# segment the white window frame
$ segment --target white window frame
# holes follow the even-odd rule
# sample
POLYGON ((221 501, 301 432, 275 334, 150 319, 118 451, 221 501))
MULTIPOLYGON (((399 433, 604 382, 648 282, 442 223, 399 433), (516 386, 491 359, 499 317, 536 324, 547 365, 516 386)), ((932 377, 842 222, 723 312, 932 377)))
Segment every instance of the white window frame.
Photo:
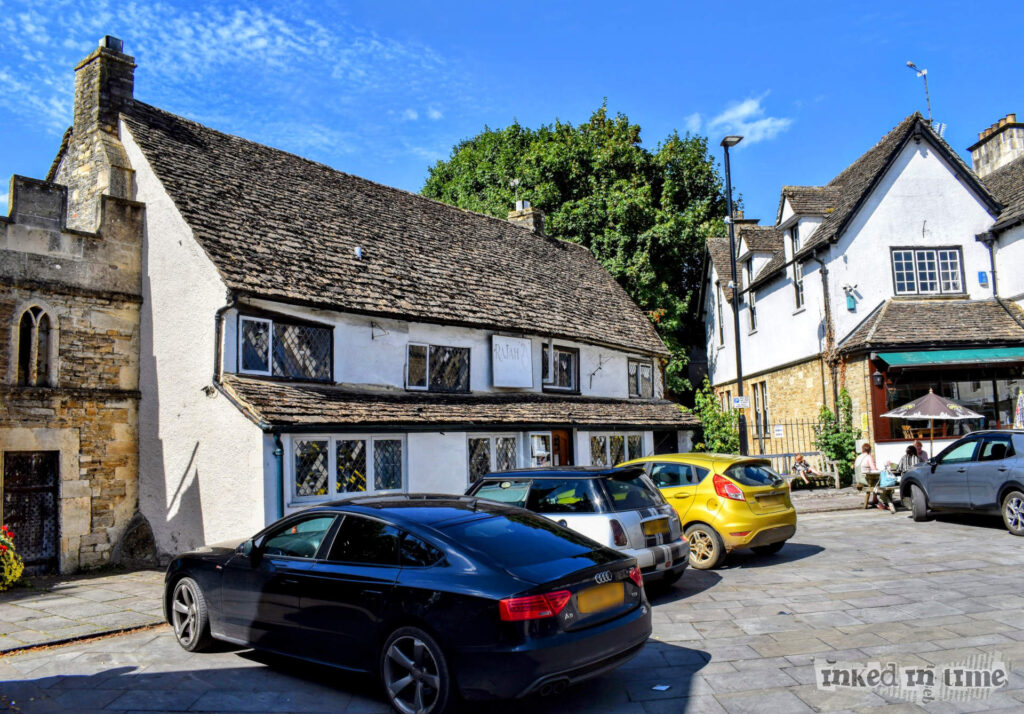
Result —
POLYGON ((651 455, 646 453, 645 431, 592 431, 588 433, 587 450, 587 458, 591 459, 591 439, 595 437, 605 437, 605 467, 611 468, 617 465, 610 462, 610 438, 613 436, 621 436, 624 440, 624 453, 626 457, 625 461, 629 461, 651 455), (641 440, 641 454, 636 456, 629 453, 629 436, 639 436, 641 440))
POLYGON ((892 272, 893 295, 901 296, 946 294, 951 295, 964 295, 964 274, 962 248, 955 246, 922 247, 903 246, 890 248, 890 265, 892 272), (897 254, 904 265, 908 264, 908 253, 911 278, 913 289, 900 290, 896 266, 897 254), (929 290, 922 289, 922 263, 930 258, 934 265, 934 281, 928 280, 929 285, 934 282, 935 289, 929 290), (949 262, 950 255, 956 255, 955 274, 951 276, 956 282, 950 281, 950 289, 944 289, 944 276, 943 261, 949 262), (920 254, 932 254, 924 257, 920 254))
POLYGON ((547 381, 542 381, 542 389, 548 391, 556 391, 570 393, 576 393, 581 392, 580 374, 581 350, 570 346, 553 344, 549 345, 545 344, 541 349, 542 363, 545 348, 548 352, 548 374, 547 381), (572 356, 572 385, 568 387, 555 384, 554 377, 556 358, 558 350, 560 350, 572 356))
POLYGON ((549 448, 548 457, 549 462, 547 466, 553 466, 553 435, 551 431, 534 431, 527 433, 526 443, 524 448, 526 464, 529 467, 535 466, 533 459, 532 445, 534 436, 547 436, 549 448))
POLYGON ((748 300, 747 298, 748 306, 749 332, 751 333, 756 332, 757 328, 756 297, 756 292, 752 290, 748 290, 748 300))
POLYGON ((412 391, 429 391, 430 383, 430 345, 426 343, 416 342, 408 342, 406 351, 405 374, 405 389, 412 391), (425 348, 426 354, 426 358, 425 373, 426 377, 424 386, 414 386, 410 384, 409 376, 410 356, 409 357, 410 349, 414 346, 425 348))
POLYGON ((238 368, 240 373, 245 374, 253 374, 267 376, 272 376, 273 370, 274 338, 274 325, 273 320, 265 318, 256 317, 245 315, 239 315, 238 330, 238 368), (246 369, 244 365, 244 334, 243 323, 247 321, 261 323, 268 325, 268 342, 267 371, 246 369))
POLYGON ((647 360, 632 358, 627 358, 627 373, 628 395, 630 399, 654 399, 655 372, 653 363, 647 360), (650 371, 651 394, 645 397, 641 392, 641 368, 647 367, 650 371), (636 373, 632 381, 629 377, 629 367, 634 364, 637 366, 636 373), (635 395, 632 391, 635 390, 635 395))
POLYGON ((407 493, 409 476, 408 463, 408 443, 405 433, 341 434, 326 433, 308 434, 290 434, 287 440, 285 474, 288 484, 288 507, 290 508, 328 501, 355 495, 372 494, 407 493), (296 487, 295 454, 296 441, 329 441, 328 452, 328 494, 320 496, 298 496, 296 487), (337 460, 336 455, 337 441, 366 441, 367 474, 366 472, 367 490, 362 492, 338 492, 337 487, 337 460), (375 485, 374 442, 383 440, 401 441, 401 488, 376 490, 375 485))
POLYGON ((490 465, 489 466, 490 472, 494 472, 497 468, 496 459, 497 454, 496 447, 496 440, 500 438, 509 438, 514 439, 516 444, 515 455, 515 463, 514 468, 520 468, 522 461, 522 444, 521 433, 515 432, 510 433, 494 432, 481 433, 467 432, 466 449, 467 460, 466 471, 467 485, 471 483, 471 459, 470 440, 479 439, 488 439, 490 443, 489 450, 490 465))

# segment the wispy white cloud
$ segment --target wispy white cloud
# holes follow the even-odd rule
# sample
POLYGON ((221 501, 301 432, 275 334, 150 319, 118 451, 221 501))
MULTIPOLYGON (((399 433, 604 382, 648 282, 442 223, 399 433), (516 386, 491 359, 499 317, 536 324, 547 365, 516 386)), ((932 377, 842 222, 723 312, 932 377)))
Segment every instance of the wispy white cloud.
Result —
POLYGON ((702 117, 700 113, 693 113, 684 118, 683 125, 686 132, 693 134, 695 134, 699 132, 702 126, 702 117))
POLYGON ((707 128, 708 132, 720 132, 743 135, 745 146, 762 141, 772 139, 792 125, 792 118, 766 116, 766 111, 762 104, 769 92, 759 96, 732 103, 723 111, 708 122, 707 128))
POLYGON ((402 113, 402 119, 409 121, 415 121, 420 117, 417 111, 410 108, 406 108, 402 113))
POLYGON ((438 109, 434 107, 430 107, 427 111, 428 118, 435 121, 439 120, 443 118, 443 113, 438 109))

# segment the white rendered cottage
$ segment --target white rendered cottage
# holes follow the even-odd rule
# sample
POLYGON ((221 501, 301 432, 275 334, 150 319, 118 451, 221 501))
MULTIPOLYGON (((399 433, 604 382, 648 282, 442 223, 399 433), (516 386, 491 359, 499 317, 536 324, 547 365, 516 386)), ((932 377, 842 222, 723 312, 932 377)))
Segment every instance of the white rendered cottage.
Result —
MULTIPOLYGON (((284 513, 355 492, 407 491, 461 493, 475 477, 492 470, 547 464, 609 465, 654 452, 656 433, 671 449, 686 448, 694 419, 663 398, 662 358, 668 354, 648 319, 585 248, 543 235, 542 215, 528 208, 512 213, 512 222, 479 215, 336 171, 303 158, 224 134, 137 101, 132 96, 133 63, 112 37, 78 71, 77 113, 89 90, 110 124, 103 138, 105 189, 144 203, 139 430, 139 508, 151 525, 158 551, 168 553, 251 533, 284 513)), ((84 150, 70 135, 51 175, 84 201, 91 192, 75 185, 84 150)))

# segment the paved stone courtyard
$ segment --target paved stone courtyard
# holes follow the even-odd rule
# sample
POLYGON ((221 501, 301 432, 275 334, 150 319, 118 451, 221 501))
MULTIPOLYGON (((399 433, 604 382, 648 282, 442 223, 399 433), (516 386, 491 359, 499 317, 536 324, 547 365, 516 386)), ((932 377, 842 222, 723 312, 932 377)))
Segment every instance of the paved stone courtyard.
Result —
MULTIPOLYGON (((851 511, 802 515, 797 536, 779 555, 768 558, 738 553, 721 569, 710 573, 688 572, 674 590, 654 596, 655 636, 638 658, 619 670, 553 698, 468 709, 472 711, 520 712, 749 712, 868 711, 888 706, 890 711, 1019 711, 1024 709, 1024 596, 1019 594, 1024 542, 1003 531, 1000 520, 950 517, 916 525, 902 512, 895 516, 877 511, 851 511), (921 707, 879 691, 824 692, 816 688, 813 660, 827 657, 842 662, 895 662, 902 666, 940 665, 983 654, 997 654, 1014 669, 1008 687, 983 700, 934 701, 921 707)), ((338 711, 357 712, 388 711, 371 680, 240 650, 193 656, 179 649, 166 628, 0 657, 0 704, 23 712, 92 711, 338 711)))

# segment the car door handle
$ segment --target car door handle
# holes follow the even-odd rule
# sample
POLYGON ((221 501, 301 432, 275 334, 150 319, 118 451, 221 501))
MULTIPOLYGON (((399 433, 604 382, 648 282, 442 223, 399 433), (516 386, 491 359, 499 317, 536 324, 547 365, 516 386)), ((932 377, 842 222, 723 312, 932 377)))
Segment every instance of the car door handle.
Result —
POLYGON ((384 593, 380 590, 372 589, 367 589, 363 591, 365 595, 378 596, 382 595, 384 593))
POLYGON ((1001 472, 1005 472, 1009 470, 1008 467, 1002 466, 1000 467, 998 467, 997 470, 1001 472))
POLYGON ((293 578, 283 578, 280 584, 288 586, 298 585, 298 580, 293 578))
POLYGON ((967 469, 963 468, 958 468, 957 471, 959 473, 965 473, 967 469))
POLYGON ((678 499, 686 499, 691 497, 691 494, 687 493, 682 493, 680 494, 675 494, 674 493, 673 498, 678 499))

